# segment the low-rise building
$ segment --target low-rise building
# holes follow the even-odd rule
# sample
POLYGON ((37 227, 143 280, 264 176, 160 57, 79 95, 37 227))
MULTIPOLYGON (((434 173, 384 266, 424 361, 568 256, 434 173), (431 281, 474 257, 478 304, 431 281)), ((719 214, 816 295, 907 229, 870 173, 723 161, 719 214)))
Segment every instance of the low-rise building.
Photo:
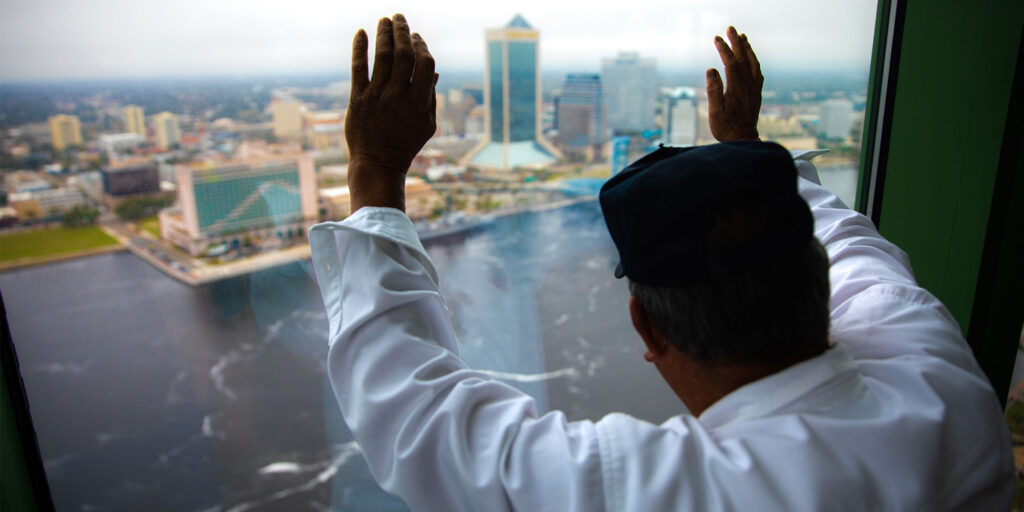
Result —
POLYGON ((351 214, 351 206, 350 191, 348 186, 336 186, 338 187, 321 188, 318 192, 318 199, 321 218, 326 221, 336 221, 341 220, 351 214))
MULTIPOLYGON (((407 215, 414 220, 428 217, 433 209, 442 204, 442 197, 430 185, 420 178, 414 177, 407 177, 405 187, 406 196, 405 201, 407 215)), ((340 186, 320 189, 318 193, 320 209, 323 220, 335 221, 343 219, 351 214, 351 202, 349 186, 340 186)))
POLYGON ((7 227, 15 225, 18 221, 18 211, 12 207, 8 206, 3 206, 5 207, 0 207, 0 228, 7 227))
POLYGON ((53 188, 44 190, 16 193, 9 196, 9 205, 19 212, 19 217, 23 219, 55 219, 74 206, 88 204, 85 198, 79 190, 71 188, 53 188))
POLYGON ((113 211, 119 204, 129 198, 145 196, 160 193, 159 168, 151 162, 142 164, 120 167, 106 167, 101 170, 105 206, 113 211))
POLYGON ((68 178, 66 182, 66 186, 79 190, 91 203, 102 204, 104 197, 102 172, 98 171, 86 171, 74 175, 68 178))
POLYGON ((114 134, 103 134, 99 136, 98 144, 99 148, 107 154, 112 159, 117 155, 122 153, 129 152, 134 149, 145 144, 146 140, 144 136, 136 133, 116 133, 114 134))
POLYGON ((9 193, 14 194, 24 192, 32 192, 52 188, 51 183, 35 172, 29 171, 17 171, 4 174, 4 187, 9 193))
POLYGON ((271 157, 219 163, 212 165, 198 163, 177 166, 178 207, 160 212, 161 231, 164 237, 194 255, 203 255, 210 247, 225 244, 235 247, 247 242, 263 246, 281 245, 304 237, 309 227, 317 221, 317 204, 314 162, 312 155, 276 155, 271 157))
POLYGON ((307 143, 311 149, 322 151, 337 151, 343 154, 347 154, 347 146, 344 133, 344 125, 345 113, 341 111, 317 111, 305 113, 304 122, 307 143))

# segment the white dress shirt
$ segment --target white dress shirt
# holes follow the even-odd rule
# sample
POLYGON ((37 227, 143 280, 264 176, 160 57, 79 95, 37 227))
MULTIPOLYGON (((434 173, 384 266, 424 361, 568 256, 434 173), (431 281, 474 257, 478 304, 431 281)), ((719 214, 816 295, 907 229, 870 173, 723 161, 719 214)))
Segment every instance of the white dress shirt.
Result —
POLYGON ((568 422, 559 410, 539 416, 532 398, 462 362, 435 270, 410 221, 400 210, 364 207, 342 222, 320 223, 309 231, 313 262, 329 320, 329 376, 345 420, 360 445, 372 473, 384 489, 401 497, 415 511, 470 511, 843 510, 1008 510, 1013 496, 1013 465, 1009 437, 997 399, 947 309, 932 295, 915 283, 906 254, 879 235, 869 220, 848 208, 819 184, 809 155, 794 155, 801 177, 798 188, 815 213, 815 234, 831 257, 831 349, 819 356, 739 388, 696 416, 679 414, 659 426, 624 414, 611 414, 597 421, 568 422))

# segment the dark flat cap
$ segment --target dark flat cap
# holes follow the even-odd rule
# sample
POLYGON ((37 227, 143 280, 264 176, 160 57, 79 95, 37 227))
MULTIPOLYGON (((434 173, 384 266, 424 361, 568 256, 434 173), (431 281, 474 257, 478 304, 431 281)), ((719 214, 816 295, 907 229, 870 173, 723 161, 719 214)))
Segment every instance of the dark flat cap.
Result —
POLYGON ((757 141, 739 141, 687 148, 662 147, 632 164, 604 184, 600 193, 600 203, 608 229, 620 255, 616 277, 628 276, 633 281, 649 285, 687 285, 712 282, 726 275, 751 268, 764 258, 789 254, 806 245, 813 234, 813 218, 806 203, 797 193, 797 172, 789 152, 777 144, 757 141))

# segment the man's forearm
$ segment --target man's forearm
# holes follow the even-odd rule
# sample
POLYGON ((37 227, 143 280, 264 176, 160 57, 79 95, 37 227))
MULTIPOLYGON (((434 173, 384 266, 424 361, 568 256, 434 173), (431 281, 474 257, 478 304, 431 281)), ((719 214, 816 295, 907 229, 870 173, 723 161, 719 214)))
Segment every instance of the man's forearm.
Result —
POLYGON ((311 229, 312 260, 331 326, 328 375, 344 417, 361 448, 374 477, 387 490, 405 499, 416 510, 526 510, 555 509, 602 510, 599 444, 595 426, 588 422, 568 424, 559 412, 538 418, 533 398, 486 375, 470 370, 458 357, 458 343, 437 286, 437 271, 424 251, 410 219, 393 210, 366 208, 340 223, 325 223, 311 229), (463 492, 441 492, 437 490, 462 488, 463 492))

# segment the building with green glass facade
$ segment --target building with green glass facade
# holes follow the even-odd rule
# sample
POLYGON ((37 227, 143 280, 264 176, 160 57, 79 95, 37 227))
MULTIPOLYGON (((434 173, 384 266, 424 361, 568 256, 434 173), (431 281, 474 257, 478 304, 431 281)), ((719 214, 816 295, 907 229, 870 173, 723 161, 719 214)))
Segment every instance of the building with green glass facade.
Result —
POLYGON ((315 172, 312 156, 281 157, 234 163, 212 167, 188 165, 179 166, 176 171, 179 201, 178 207, 161 215, 161 231, 165 237, 194 254, 202 254, 209 246, 224 243, 237 246, 244 238, 267 241, 290 240, 303 236, 307 230, 317 219, 315 172))
POLYGON ((486 61, 484 87, 484 103, 487 109, 484 138, 463 160, 464 165, 496 169, 513 169, 523 167, 533 167, 554 162, 558 154, 557 150, 541 137, 541 86, 539 52, 539 31, 530 26, 521 15, 517 15, 504 27, 487 31, 486 61))

